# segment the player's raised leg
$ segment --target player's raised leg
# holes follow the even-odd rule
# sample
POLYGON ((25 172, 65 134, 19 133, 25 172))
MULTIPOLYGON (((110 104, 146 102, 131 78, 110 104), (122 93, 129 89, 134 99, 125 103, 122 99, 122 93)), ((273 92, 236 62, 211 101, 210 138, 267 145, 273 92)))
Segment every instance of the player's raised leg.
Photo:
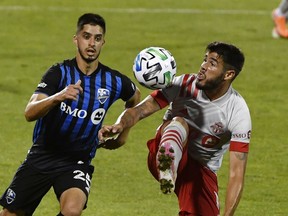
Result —
POLYGON ((175 184, 177 176, 177 171, 179 163, 182 157, 183 148, 186 143, 188 131, 188 126, 184 119, 180 117, 175 117, 163 130, 158 152, 157 151, 156 161, 157 167, 159 171, 159 177, 160 187, 161 191, 165 194, 169 194, 174 191, 175 184))

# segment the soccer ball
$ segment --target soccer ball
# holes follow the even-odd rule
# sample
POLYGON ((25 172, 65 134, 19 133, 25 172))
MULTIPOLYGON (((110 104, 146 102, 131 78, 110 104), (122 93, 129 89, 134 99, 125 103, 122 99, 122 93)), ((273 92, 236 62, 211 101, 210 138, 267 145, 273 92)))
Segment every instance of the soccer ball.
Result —
POLYGON ((162 89, 167 87, 171 85, 172 81, 175 76, 176 72, 176 62, 174 58, 170 52, 164 48, 160 47, 150 47, 142 50, 136 57, 134 61, 133 68, 134 75, 138 82, 142 85, 152 90, 157 89, 162 89))

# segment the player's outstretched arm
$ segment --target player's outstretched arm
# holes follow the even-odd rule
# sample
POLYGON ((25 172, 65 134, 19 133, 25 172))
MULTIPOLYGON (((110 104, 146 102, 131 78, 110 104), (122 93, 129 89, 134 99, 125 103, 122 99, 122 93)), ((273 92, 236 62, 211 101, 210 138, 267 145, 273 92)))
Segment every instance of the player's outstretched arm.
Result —
POLYGON ((227 188, 226 195, 225 209, 224 216, 232 216, 236 210, 237 207, 240 201, 242 193, 244 186, 244 180, 247 161, 248 155, 248 153, 244 153, 240 152, 230 151, 230 164, 229 179, 227 188))
MULTIPOLYGON (((130 128, 126 128, 124 129, 115 136, 116 135, 112 133, 111 132, 109 136, 109 133, 112 128, 112 126, 104 126, 106 125, 102 126, 102 131, 105 131, 106 136, 110 138, 107 139, 106 137, 105 141, 100 141, 100 143, 98 146, 98 148, 103 148, 113 150, 118 148, 124 145, 125 144, 129 134, 130 128)), ((125 102, 125 110, 129 108, 135 107, 140 101, 141 95, 141 94, 138 88, 137 88, 133 96, 129 100, 125 102)), ((120 116, 119 116, 115 124, 119 122, 120 116)))
MULTIPOLYGON (((140 101, 141 96, 140 92, 138 88, 136 88, 136 90, 132 98, 125 102, 125 110, 129 108, 135 107, 140 101)), ((115 140, 119 146, 119 147, 125 144, 126 140, 127 140, 130 129, 131 128, 125 128, 116 138, 115 140)), ((116 122, 117 124, 120 121, 119 116, 116 122)))
POLYGON ((136 124, 140 120, 149 116, 155 112, 156 112, 161 109, 160 108, 159 104, 154 100, 154 98, 149 95, 141 102, 137 105, 135 107, 126 109, 125 111, 121 113, 116 122, 114 125, 105 125, 100 129, 98 133, 98 137, 100 142, 105 142, 105 140, 110 138, 120 133, 124 130, 129 129, 136 124))

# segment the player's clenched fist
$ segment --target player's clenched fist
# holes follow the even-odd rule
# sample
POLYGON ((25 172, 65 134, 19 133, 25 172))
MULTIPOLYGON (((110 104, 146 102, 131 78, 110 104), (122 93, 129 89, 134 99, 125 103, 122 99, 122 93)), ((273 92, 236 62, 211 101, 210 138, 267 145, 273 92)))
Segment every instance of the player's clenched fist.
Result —
POLYGON ((67 99, 73 100, 77 100, 78 99, 78 95, 83 93, 83 88, 81 86, 81 80, 78 80, 76 84, 71 84, 69 85, 60 92, 58 94, 60 101, 63 101, 67 99))

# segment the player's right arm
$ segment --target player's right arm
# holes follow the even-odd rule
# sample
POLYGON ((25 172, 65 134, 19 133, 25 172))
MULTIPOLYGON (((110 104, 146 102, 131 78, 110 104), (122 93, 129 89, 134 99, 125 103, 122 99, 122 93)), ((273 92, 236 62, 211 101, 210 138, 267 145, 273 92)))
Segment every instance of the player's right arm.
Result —
POLYGON ((136 106, 132 108, 127 109, 123 112, 122 112, 118 118, 116 123, 113 125, 105 125, 99 130, 98 135, 99 141, 102 142, 106 139, 120 133, 125 129, 127 128, 131 128, 133 126, 139 121, 143 119, 160 110, 160 106, 159 105, 153 97, 149 95, 141 102, 136 106))
POLYGON ((26 107, 25 112, 25 117, 27 121, 33 121, 45 116, 49 111, 61 102, 68 99, 69 100, 76 100, 78 99, 78 95, 82 93, 83 91, 82 87, 81 86, 81 80, 77 80, 79 81, 75 84, 72 84, 68 86, 61 91, 53 95, 49 96, 45 94, 41 93, 34 93, 31 97, 26 107))
POLYGON ((226 194, 225 207, 224 211, 224 216, 229 216, 234 215, 235 212, 238 205, 240 201, 244 186, 245 171, 246 169, 248 157, 248 153, 246 152, 240 152, 230 151, 230 160, 229 179, 226 194))

